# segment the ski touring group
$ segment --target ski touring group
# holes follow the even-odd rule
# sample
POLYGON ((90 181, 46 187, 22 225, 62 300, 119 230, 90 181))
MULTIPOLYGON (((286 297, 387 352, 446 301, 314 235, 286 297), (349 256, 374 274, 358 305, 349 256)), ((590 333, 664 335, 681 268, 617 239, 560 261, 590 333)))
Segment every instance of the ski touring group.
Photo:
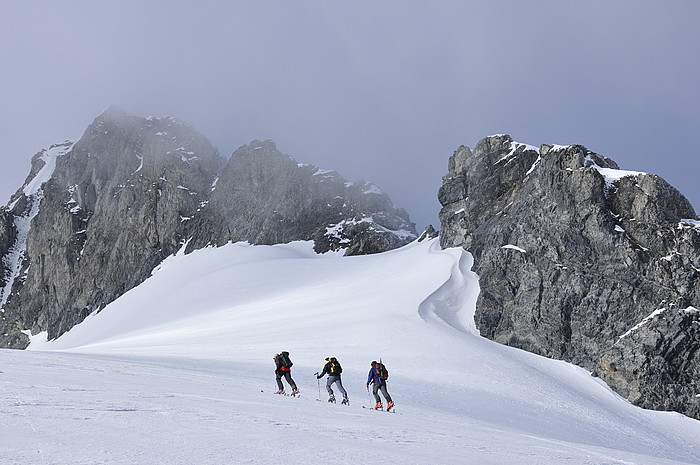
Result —
MULTIPOLYGON (((369 394, 371 385, 375 402, 374 407, 369 407, 375 410, 384 410, 384 405, 380 396, 380 392, 386 401, 386 411, 393 412, 394 403, 387 390, 388 370, 382 362, 372 361, 368 375, 366 385, 369 394)), ((339 361, 334 357, 326 357, 323 369, 319 372, 314 373, 319 383, 319 398, 320 396, 320 379, 327 375, 326 389, 329 395, 328 403, 335 403, 336 401, 333 384, 342 395, 342 405, 349 405, 349 400, 347 392, 343 386, 341 377, 342 367, 339 361)), ((276 381, 278 389, 274 394, 287 395, 282 380, 283 378, 291 389, 291 396, 299 396, 299 390, 291 375, 292 362, 287 351, 284 351, 274 355, 276 381)))

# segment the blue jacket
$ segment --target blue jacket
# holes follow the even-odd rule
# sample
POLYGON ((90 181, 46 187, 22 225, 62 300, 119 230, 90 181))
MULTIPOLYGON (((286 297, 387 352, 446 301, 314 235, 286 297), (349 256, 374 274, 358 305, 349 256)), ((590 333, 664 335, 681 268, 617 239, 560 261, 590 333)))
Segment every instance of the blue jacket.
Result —
POLYGON ((373 366, 370 370, 368 374, 367 384, 375 383, 376 384, 385 384, 387 380, 382 380, 380 377, 380 372, 379 368, 373 366))

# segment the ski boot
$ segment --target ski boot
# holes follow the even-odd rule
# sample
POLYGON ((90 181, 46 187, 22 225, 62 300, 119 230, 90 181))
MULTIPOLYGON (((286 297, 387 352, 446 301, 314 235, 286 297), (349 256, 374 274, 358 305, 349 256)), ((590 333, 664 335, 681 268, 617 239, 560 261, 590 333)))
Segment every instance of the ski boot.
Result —
POLYGON ((393 401, 389 401, 387 405, 387 406, 386 410, 389 411, 394 407, 394 405, 393 401))
POLYGON ((377 402, 374 408, 376 410, 383 410, 383 406, 381 402, 382 401, 378 402, 377 402))
POLYGON ((336 399, 335 399, 334 395, 331 395, 328 400, 329 403, 336 403, 336 399))
POLYGON ((283 390, 279 390, 274 393, 280 395, 285 395, 285 391, 283 390))
POLYGON ((299 391, 298 389, 294 389, 291 394, 291 396, 295 397, 299 395, 299 391))
POLYGON ((343 399, 341 403, 343 405, 349 405, 349 400, 347 396, 343 396, 343 399))

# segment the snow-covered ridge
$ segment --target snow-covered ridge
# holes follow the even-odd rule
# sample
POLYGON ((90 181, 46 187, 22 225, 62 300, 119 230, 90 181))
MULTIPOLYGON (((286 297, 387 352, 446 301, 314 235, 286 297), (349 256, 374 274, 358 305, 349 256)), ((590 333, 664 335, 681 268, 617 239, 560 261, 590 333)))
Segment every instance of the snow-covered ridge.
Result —
POLYGON ((66 154, 72 149, 74 143, 70 141, 66 141, 60 144, 53 144, 48 150, 44 150, 40 158, 45 163, 44 167, 40 170, 32 180, 23 187, 23 193, 27 196, 31 196, 37 193, 43 184, 49 180, 53 175, 56 165, 57 158, 66 154))
MULTIPOLYGON (((643 172, 614 169, 600 166, 592 157, 586 156, 584 163, 584 167, 591 167, 597 170, 605 179, 608 187, 624 177, 643 175, 648 174, 643 172)), ((513 141, 510 144, 510 148, 509 152, 499 159, 496 164, 504 162, 508 163, 518 150, 527 151, 534 151, 539 153, 539 148, 529 144, 513 141)), ((549 150, 551 152, 562 151, 570 149, 574 145, 563 145, 553 144, 549 150)), ((530 174, 541 160, 541 158, 538 158, 527 173, 530 174)), ((494 135, 493 137, 498 137, 504 135, 494 135)))
POLYGON ((374 217, 364 217, 358 220, 354 219, 344 220, 336 224, 326 227, 326 231, 325 236, 338 238, 341 245, 348 245, 351 241, 346 237, 344 237, 342 233, 345 227, 365 223, 370 224, 370 228, 376 231, 395 235, 402 239, 413 239, 417 236, 409 231, 403 229, 397 230, 391 230, 375 222, 374 217))
POLYGON ((684 313, 689 314, 695 314, 700 313, 700 309, 698 309, 692 306, 690 306, 683 310, 684 313))
POLYGON ((436 238, 380 254, 340 258, 340 254, 315 254, 311 241, 260 247, 240 243, 173 255, 147 280, 53 342, 34 336, 29 351, 0 351, 1 378, 7 379, 2 410, 10 423, 3 433, 3 453, 17 464, 50 462, 57 465, 84 463, 212 463, 275 463, 282 453, 289 463, 327 464, 329 455, 319 453, 319 439, 333 442, 332 456, 344 463, 363 463, 371 450, 373 464, 423 465, 457 463, 538 465, 587 464, 687 465, 700 463, 700 423, 671 412, 651 412, 633 406, 583 369, 485 340, 473 328, 473 312, 478 291, 478 277, 470 271, 472 257, 460 247, 442 250, 436 238), (382 358, 391 372, 387 387, 398 407, 394 415, 365 409, 370 397, 365 386, 370 361, 382 358), (350 406, 328 404, 324 386, 313 374, 323 367, 325 356, 337 356, 343 366, 343 382, 350 398, 350 406), (294 362, 292 375, 301 391, 301 398, 275 396, 273 353, 288 350, 294 362))
POLYGON ((367 183, 364 190, 363 189, 363 194, 369 194, 384 195, 384 192, 377 186, 373 183, 367 183))
POLYGON ((155 116, 148 116, 144 119, 151 122, 166 122, 168 127, 172 125, 184 126, 188 126, 187 124, 171 116, 161 116, 163 117, 155 116))
POLYGON ((663 314, 666 310, 665 308, 661 308, 656 310, 646 317, 640 322, 634 326, 629 330, 620 336, 619 335, 619 339, 623 339, 646 324, 657 316, 663 314))
POLYGON ((539 148, 532 145, 522 143, 514 141, 510 142, 510 148, 509 152, 496 162, 496 164, 500 163, 513 157, 518 150, 522 147, 522 151, 534 151, 539 153, 539 148))
POLYGON ((632 176, 636 176, 648 174, 643 172, 625 170, 613 169, 599 166, 590 156, 587 156, 585 160, 585 166, 594 168, 596 170, 605 178, 606 184, 608 187, 613 185, 616 182, 625 177, 632 176))
POLYGON ((550 151, 562 151, 567 150, 572 147, 574 146, 572 145, 566 145, 552 144, 551 147, 550 151))
MULTIPOLYGON (((70 151, 73 146, 73 142, 67 141, 63 143, 52 145, 48 150, 44 150, 40 158, 45 164, 39 171, 22 189, 23 194, 27 197, 29 206, 23 214, 15 217, 14 224, 17 231, 17 239, 10 249, 7 255, 2 258, 3 264, 6 270, 6 284, 0 291, 0 312, 4 312, 4 307, 9 297, 13 285, 20 272, 32 219, 39 213, 39 208, 43 195, 42 187, 53 175, 56 165, 56 160, 70 151)), ((14 207, 19 198, 7 207, 10 211, 14 207)))
MULTIPOLYGON (((625 177, 631 176, 646 175, 647 173, 635 171, 615 169, 601 166, 589 155, 587 155, 584 160, 584 168, 593 168, 596 170, 605 178, 606 184, 609 187, 616 182, 625 177)), ((570 145, 555 145, 557 144, 551 146, 550 152, 563 151, 576 146, 570 145)))
MULTIPOLYGON (((526 173, 526 176, 532 173, 541 161, 540 149, 533 145, 528 144, 515 141, 511 141, 510 144, 508 153, 507 153, 498 160, 497 160, 495 164, 499 164, 505 162, 505 165, 508 165, 514 158, 517 152, 521 152, 532 151, 538 154, 538 158, 534 161, 532 165, 526 173)), ((502 134, 490 136, 493 137, 501 137, 506 136, 502 134)))
POLYGON ((700 222, 699 220, 689 219, 682 219, 679 226, 682 227, 685 225, 690 226, 697 229, 700 229, 700 222))
POLYGON ((313 174, 312 176, 327 175, 331 174, 334 172, 331 170, 329 170, 318 168, 313 174))
POLYGON ((328 176, 335 177, 336 174, 334 170, 331 170, 319 168, 312 165, 304 164, 298 164, 299 167, 310 166, 311 166, 317 169, 316 170, 312 175, 313 176, 328 176))
MULTIPOLYGON (((646 317, 640 322, 634 326, 629 330, 620 336, 619 335, 619 339, 623 339, 642 327, 656 317, 663 314, 668 309, 664 308, 661 308, 656 310, 646 317)), ((697 308, 690 306, 680 311, 689 314, 694 314, 700 312, 697 308)))

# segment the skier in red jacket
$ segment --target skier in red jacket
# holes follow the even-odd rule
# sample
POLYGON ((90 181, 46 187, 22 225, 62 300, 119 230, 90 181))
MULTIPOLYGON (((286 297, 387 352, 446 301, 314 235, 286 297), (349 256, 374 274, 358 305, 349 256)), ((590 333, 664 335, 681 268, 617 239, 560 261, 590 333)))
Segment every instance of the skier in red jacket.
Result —
POLYGON ((285 394, 284 387, 281 380, 283 376, 292 389, 291 396, 296 396, 299 392, 295 383, 291 376, 291 368, 293 364, 289 356, 289 352, 284 351, 279 354, 275 354, 274 359, 276 367, 275 371, 278 388, 277 394, 285 394))

